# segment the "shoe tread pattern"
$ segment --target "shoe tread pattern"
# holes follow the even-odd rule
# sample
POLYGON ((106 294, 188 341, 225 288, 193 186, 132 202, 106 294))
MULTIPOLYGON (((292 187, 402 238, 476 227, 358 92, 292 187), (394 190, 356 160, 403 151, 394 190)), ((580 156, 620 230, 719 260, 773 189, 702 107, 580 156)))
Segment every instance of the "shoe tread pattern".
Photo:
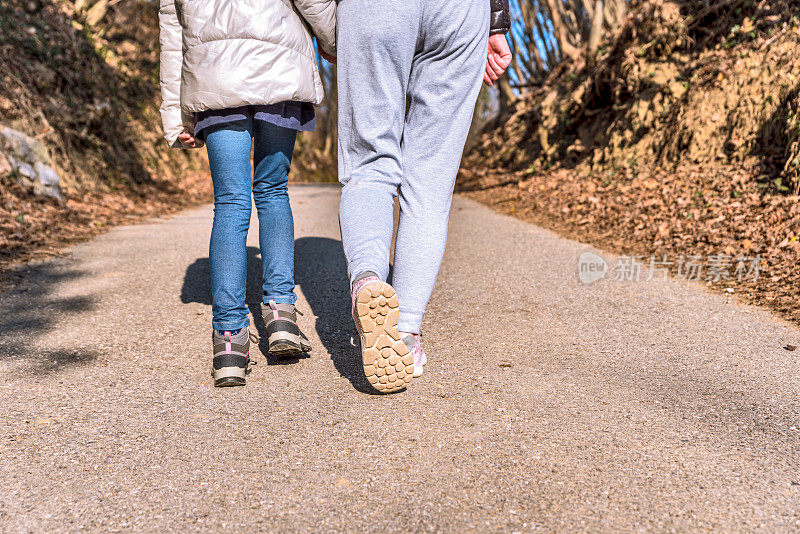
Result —
POLYGON ((377 280, 364 285, 358 292, 354 311, 361 338, 363 368, 367 379, 378 392, 391 393, 405 389, 413 377, 414 366, 413 357, 400 337, 397 327, 399 316, 399 303, 397 295, 391 285, 377 280))

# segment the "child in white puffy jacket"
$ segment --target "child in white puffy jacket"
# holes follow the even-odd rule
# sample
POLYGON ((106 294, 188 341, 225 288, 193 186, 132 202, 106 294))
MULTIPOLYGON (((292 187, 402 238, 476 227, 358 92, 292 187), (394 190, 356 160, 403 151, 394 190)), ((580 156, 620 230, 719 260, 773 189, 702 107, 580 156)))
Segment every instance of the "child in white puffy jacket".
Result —
POLYGON ((314 104, 320 104, 324 96, 310 26, 322 51, 335 55, 336 2, 332 0, 296 0, 292 2, 271 0, 160 0, 162 121, 169 146, 186 148, 206 145, 214 188, 214 219, 209 253, 212 301, 213 374, 216 386, 244 385, 249 361, 249 316, 245 302, 247 262, 246 238, 250 223, 251 191, 258 212, 260 245, 263 271, 262 314, 269 339, 269 352, 279 356, 289 356, 312 349, 297 324, 294 287, 294 228, 287 187, 288 177, 297 131, 314 131, 314 104))

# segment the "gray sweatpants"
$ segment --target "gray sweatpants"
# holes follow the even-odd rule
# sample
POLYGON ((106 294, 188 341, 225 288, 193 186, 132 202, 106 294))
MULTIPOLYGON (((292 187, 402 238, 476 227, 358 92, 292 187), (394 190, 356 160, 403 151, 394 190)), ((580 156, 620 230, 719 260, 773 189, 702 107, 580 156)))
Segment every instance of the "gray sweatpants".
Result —
POLYGON ((368 270, 387 280, 393 224, 393 202, 399 191, 401 209, 395 248, 393 283, 400 300, 399 330, 418 334, 444 253, 453 188, 485 68, 489 27, 489 2, 485 0, 340 0, 338 7, 337 54, 339 109, 339 178, 343 185, 340 209, 342 239, 351 281, 368 270))

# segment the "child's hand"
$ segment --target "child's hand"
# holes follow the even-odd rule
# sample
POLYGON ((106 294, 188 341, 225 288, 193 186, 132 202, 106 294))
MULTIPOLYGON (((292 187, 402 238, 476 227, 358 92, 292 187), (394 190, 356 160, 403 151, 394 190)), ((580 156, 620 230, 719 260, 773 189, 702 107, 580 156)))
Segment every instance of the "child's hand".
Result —
POLYGON ((486 71, 484 77, 484 81, 487 85, 492 86, 506 70, 512 61, 512 54, 505 35, 501 34, 496 34, 489 37, 489 42, 487 58, 486 71))
POLYGON ((337 60, 336 56, 331 55, 327 53, 320 47, 319 50, 321 56, 330 63, 332 64, 336 64, 337 60))
POLYGON ((192 148, 196 148, 198 144, 196 140, 193 135, 188 132, 188 130, 184 130, 183 132, 178 135, 178 140, 183 144, 192 148))

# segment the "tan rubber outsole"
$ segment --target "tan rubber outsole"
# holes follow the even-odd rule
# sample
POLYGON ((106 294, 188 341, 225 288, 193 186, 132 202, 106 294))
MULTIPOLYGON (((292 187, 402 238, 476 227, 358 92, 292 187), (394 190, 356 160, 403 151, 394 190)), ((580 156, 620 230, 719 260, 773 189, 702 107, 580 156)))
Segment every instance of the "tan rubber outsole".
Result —
POLYGON ((400 337, 397 327, 399 316, 399 303, 397 295, 391 285, 378 281, 367 284, 358 291, 354 313, 361 338, 363 369, 368 380, 376 390, 385 393, 391 393, 404 389, 412 381, 414 368, 413 357, 400 337))

